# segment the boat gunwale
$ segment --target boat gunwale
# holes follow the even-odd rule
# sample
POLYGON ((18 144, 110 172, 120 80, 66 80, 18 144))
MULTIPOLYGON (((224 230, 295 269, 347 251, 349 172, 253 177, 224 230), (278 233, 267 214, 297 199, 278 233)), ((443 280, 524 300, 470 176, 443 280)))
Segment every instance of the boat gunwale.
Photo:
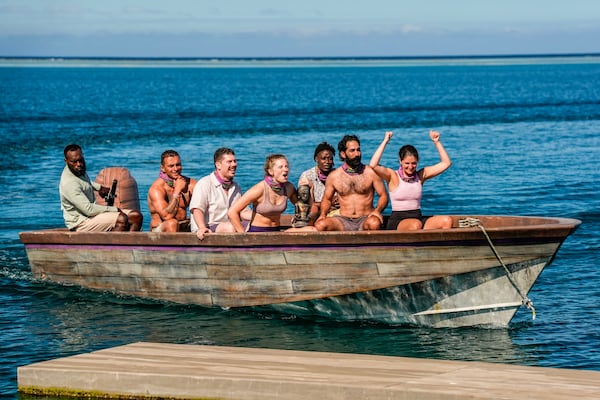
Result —
MULTIPOLYGON (((435 243, 439 245, 473 241, 478 242, 485 239, 480 228, 475 226, 445 229, 437 229, 402 232, 384 230, 374 231, 342 232, 338 231, 324 232, 273 232, 244 234, 234 233, 217 233, 208 235, 201 241, 192 233, 120 232, 75 232, 62 228, 53 228, 19 233, 20 239, 27 246, 42 244, 96 245, 119 246, 192 247, 217 247, 226 248, 295 246, 306 247, 341 246, 403 245, 435 243)), ((562 241, 574 231, 581 223, 578 219, 555 217, 503 216, 469 216, 475 218, 481 218, 486 231, 494 241, 508 241, 516 239, 562 241), (485 221, 492 221, 497 219, 534 222, 540 223, 493 226, 486 227, 485 221)), ((464 216, 452 216, 456 221, 464 216)))

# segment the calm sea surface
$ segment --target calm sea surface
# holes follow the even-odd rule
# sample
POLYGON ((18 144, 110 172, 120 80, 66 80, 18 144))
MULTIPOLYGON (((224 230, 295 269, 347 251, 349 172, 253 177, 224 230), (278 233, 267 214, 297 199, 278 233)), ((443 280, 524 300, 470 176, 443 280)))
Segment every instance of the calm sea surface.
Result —
POLYGON ((600 58, 588 58, 462 61, 399 61, 231 63, 85 62, 0 62, 0 205, 0 397, 16 398, 16 368, 26 364, 139 341, 255 347, 481 361, 551 367, 600 370, 600 58), (236 149, 239 162, 237 179, 245 189, 262 178, 262 163, 267 153, 282 152, 290 158, 292 182, 311 165, 314 146, 324 140, 336 145, 344 133, 358 134, 362 141, 363 157, 367 162, 387 129, 396 132, 381 163, 395 167, 397 149, 407 142, 419 148, 422 166, 439 161, 428 135, 430 129, 438 129, 454 164, 447 172, 426 184, 423 207, 426 213, 531 215, 573 217, 584 221, 580 228, 566 240, 552 265, 545 270, 529 295, 538 311, 536 320, 523 308, 507 329, 433 329, 403 326, 307 321, 287 316, 258 314, 155 303, 34 281, 17 232, 63 225, 58 198, 58 182, 63 165, 63 146, 74 141, 83 146, 91 178, 104 166, 127 166, 138 182, 145 218, 149 221, 145 194, 158 173, 161 152, 171 147, 181 153, 185 174, 198 178, 212 171, 212 152, 223 144, 236 149))

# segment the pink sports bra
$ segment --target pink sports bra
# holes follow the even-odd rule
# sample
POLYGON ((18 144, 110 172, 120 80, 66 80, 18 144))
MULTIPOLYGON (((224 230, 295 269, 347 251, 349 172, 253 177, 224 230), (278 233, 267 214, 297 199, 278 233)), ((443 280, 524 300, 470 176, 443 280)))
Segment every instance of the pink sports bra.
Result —
MULTIPOLYGON (((287 195, 284 202, 279 205, 271 203, 269 197, 269 188, 266 182, 264 183, 265 187, 264 192, 263 201, 257 205, 255 209, 256 213, 260 214, 268 218, 276 217, 280 215, 284 212, 287 207, 287 195)), ((285 196, 285 190, 284 193, 285 196)))

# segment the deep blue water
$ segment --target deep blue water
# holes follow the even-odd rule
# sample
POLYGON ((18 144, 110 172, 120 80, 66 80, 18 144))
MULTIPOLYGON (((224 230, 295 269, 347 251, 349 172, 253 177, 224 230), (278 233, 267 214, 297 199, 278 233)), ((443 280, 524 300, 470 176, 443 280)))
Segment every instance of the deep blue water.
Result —
POLYGON ((0 137, 2 141, 0 189, 0 397, 16 398, 16 367, 31 363, 138 341, 260 347, 496 362, 526 365, 600 370, 600 167, 600 60, 540 61, 469 64, 433 62, 420 65, 375 63, 364 65, 291 65, 208 67, 118 67, 70 66, 0 66, 0 137), (581 218, 582 226, 566 240, 552 265, 545 270, 529 295, 537 308, 537 318, 532 322, 530 312, 521 309, 508 329, 436 329, 368 324, 306 321, 289 317, 153 303, 33 281, 18 232, 63 225, 58 199, 58 179, 64 165, 62 150, 67 143, 76 142, 83 146, 91 177, 108 165, 126 165, 138 182, 146 222, 148 218, 145 193, 158 172, 161 151, 171 147, 181 153, 185 174, 198 178, 212 170, 212 152, 223 144, 235 149, 239 160, 238 179, 245 189, 261 178, 264 157, 273 151, 288 155, 294 183, 302 171, 311 166, 314 146, 324 140, 336 144, 344 133, 359 135, 366 161, 389 129, 396 133, 381 163, 395 167, 397 148, 408 142, 420 149, 422 166, 434 163, 439 159, 428 137, 428 129, 438 129, 454 164, 448 171, 425 185, 424 211, 428 213, 533 215, 581 218))

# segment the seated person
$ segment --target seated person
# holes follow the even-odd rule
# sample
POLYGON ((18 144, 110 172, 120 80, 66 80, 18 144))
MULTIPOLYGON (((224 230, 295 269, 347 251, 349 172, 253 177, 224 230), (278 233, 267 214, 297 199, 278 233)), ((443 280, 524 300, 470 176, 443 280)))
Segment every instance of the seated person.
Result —
MULTIPOLYGON (((215 169, 212 173, 200 179, 195 188, 190 203, 190 211, 192 215, 191 224, 191 231, 196 233, 198 239, 203 240, 207 233, 216 232, 236 232, 227 215, 230 206, 238 200, 242 194, 240 186, 234 179, 237 168, 237 161, 234 150, 223 147, 216 150, 213 157, 215 169)), ((243 211, 243 226, 251 217, 251 210, 248 208, 243 211)))
POLYGON ((173 150, 165 150, 161 156, 161 163, 159 177, 154 181, 149 189, 147 198, 149 210, 151 214, 151 220, 150 227, 152 232, 175 232, 190 231, 190 222, 187 216, 187 210, 196 182, 197 181, 182 175, 182 166, 179 154, 173 150))
POLYGON ((381 157, 393 134, 392 132, 386 132, 382 142, 370 160, 370 165, 380 177, 387 182, 392 206, 392 213, 388 221, 386 229, 400 231, 426 229, 447 229, 452 227, 452 218, 448 216, 422 216, 421 211, 422 185, 428 180, 446 171, 451 165, 451 161, 440 140, 440 133, 432 130, 429 135, 435 145, 440 157, 440 163, 418 169, 419 156, 416 148, 411 145, 405 145, 400 148, 399 155, 400 168, 396 170, 379 165, 381 157))
POLYGON ((137 231, 141 230, 143 215, 137 210, 122 210, 116 207, 100 205, 95 203, 94 190, 98 191, 102 197, 106 197, 110 189, 96 182, 92 182, 86 172, 86 165, 82 149, 78 144, 70 144, 64 148, 64 158, 66 165, 62 173, 59 186, 60 197, 64 220, 68 229, 79 232, 90 231, 137 231))
MULTIPOLYGON (((299 178, 298 187, 305 184, 309 186, 310 190, 311 205, 310 214, 311 226, 320 213, 320 206, 323 196, 325 188, 325 183, 328 175, 333 170, 334 162, 335 150, 332 145, 326 142, 322 142, 315 147, 314 155, 315 167, 309 169, 304 171, 299 178)), ((332 205, 327 215, 332 215, 338 212, 339 208, 339 204, 336 197, 334 197, 332 205)))
MULTIPOLYGON (((281 230, 280 221, 282 213, 287 209, 288 198, 294 205, 297 201, 297 193, 293 184, 288 181, 289 169, 287 158, 281 154, 271 154, 265 159, 264 169, 265 175, 263 180, 257 183, 245 193, 230 208, 228 212, 229 219, 237 232, 247 231, 241 222, 240 213, 249 205, 253 204, 253 213, 248 232, 277 232, 281 230)), ((300 228, 290 228, 286 231, 309 230, 316 230, 311 225, 300 228)))
POLYGON ((315 227, 320 231, 346 231, 379 230, 383 223, 382 211, 387 207, 388 197, 386 189, 382 179, 378 176, 372 168, 362 163, 360 143, 359 138, 354 135, 345 135, 338 145, 339 156, 343 162, 342 166, 331 172, 326 181, 325 190, 321 204, 320 216, 315 223, 315 227), (340 206, 339 214, 328 217, 327 214, 335 194, 337 194, 340 206), (377 205, 373 206, 376 192, 378 196, 377 205))

